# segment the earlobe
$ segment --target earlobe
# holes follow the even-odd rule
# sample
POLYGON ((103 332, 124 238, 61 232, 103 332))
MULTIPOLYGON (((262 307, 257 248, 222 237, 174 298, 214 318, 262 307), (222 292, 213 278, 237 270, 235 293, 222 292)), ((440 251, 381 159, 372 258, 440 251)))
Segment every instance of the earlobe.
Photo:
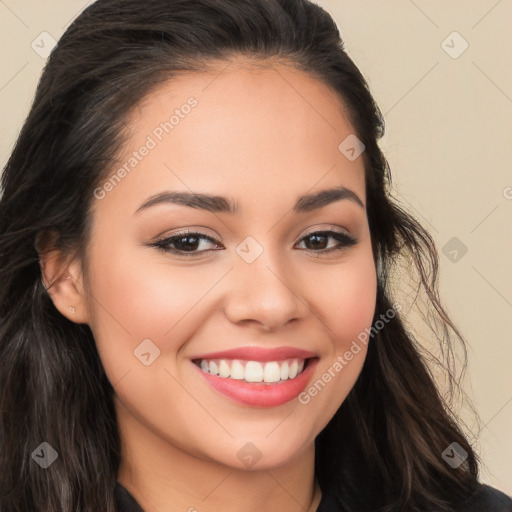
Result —
POLYGON ((65 258, 61 251, 58 249, 43 250, 40 243, 35 243, 39 254, 39 261, 41 272, 41 280, 46 290, 59 312, 70 320, 76 323, 88 323, 88 314, 86 297, 84 288, 82 284, 82 275, 80 262, 78 258, 69 261, 69 257, 65 258))

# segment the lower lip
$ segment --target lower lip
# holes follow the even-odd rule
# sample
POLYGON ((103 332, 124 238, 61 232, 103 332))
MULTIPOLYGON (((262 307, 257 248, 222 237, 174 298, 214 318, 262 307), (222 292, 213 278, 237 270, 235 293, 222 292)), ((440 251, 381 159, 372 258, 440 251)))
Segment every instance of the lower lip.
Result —
POLYGON ((294 399, 303 391, 311 377, 315 367, 318 362, 318 358, 309 359, 307 366, 299 376, 293 379, 270 384, 260 383, 249 383, 244 380, 240 380, 216 376, 203 371, 200 367, 193 363, 192 364, 206 381, 209 384, 217 391, 226 396, 242 404, 257 407, 272 407, 281 405, 294 399))

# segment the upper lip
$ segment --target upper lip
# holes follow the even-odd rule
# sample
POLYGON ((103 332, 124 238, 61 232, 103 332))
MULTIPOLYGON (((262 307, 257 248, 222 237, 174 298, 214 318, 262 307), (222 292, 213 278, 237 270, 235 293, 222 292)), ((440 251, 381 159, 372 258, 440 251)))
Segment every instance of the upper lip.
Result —
POLYGON ((273 348, 265 348, 253 346, 245 346, 223 351, 214 352, 198 355, 191 358, 192 360, 197 359, 236 359, 256 361, 275 361, 287 359, 306 359, 316 357, 316 354, 306 350, 285 346, 273 348))

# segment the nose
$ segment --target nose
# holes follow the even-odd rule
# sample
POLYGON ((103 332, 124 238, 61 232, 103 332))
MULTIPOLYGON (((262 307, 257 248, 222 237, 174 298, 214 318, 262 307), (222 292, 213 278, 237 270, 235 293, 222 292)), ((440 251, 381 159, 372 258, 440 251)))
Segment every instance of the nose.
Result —
POLYGON ((254 262, 248 263, 241 258, 237 258, 234 269, 230 274, 230 280, 225 305, 225 313, 229 320, 236 324, 253 324, 265 331, 272 331, 277 330, 288 323, 302 318, 308 309, 304 301, 298 292, 298 281, 297 276, 292 275, 290 267, 285 271, 286 261, 279 261, 279 257, 272 257, 269 252, 265 251, 254 262))

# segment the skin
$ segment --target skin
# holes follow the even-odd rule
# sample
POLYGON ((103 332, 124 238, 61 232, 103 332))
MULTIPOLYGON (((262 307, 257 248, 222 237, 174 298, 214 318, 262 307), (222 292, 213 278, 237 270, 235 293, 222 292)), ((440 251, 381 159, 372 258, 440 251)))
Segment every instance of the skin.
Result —
POLYGON ((183 75, 159 87, 136 107, 129 119, 130 136, 113 172, 144 144, 148 135, 192 95, 199 103, 104 199, 93 199, 93 232, 88 248, 88 260, 67 260, 56 250, 41 260, 45 281, 54 283, 49 291, 57 308, 71 320, 91 326, 106 373, 113 385, 123 451, 119 480, 147 512, 204 511, 315 511, 322 495, 314 474, 314 440, 336 412, 357 379, 366 355, 365 347, 306 405, 295 399, 280 406, 265 408, 245 406, 218 393, 200 378, 190 359, 193 355, 243 346, 275 347, 284 345, 310 350, 320 358, 309 386, 319 379, 372 321, 376 295, 376 272, 365 208, 346 198, 305 213, 294 213, 291 209, 299 195, 342 186, 350 189, 366 204, 363 158, 348 160, 337 148, 354 131, 335 92, 322 82, 278 61, 264 68, 242 60, 220 63, 214 71, 183 75), (236 214, 210 212, 176 204, 160 204, 134 213, 147 198, 165 190, 207 193, 236 199, 240 207, 236 214), (216 244, 203 240, 194 257, 175 255, 150 246, 156 239, 175 234, 186 227, 214 238, 222 249, 215 251, 216 244), (335 238, 324 239, 319 247, 304 236, 329 228, 356 236, 358 244, 322 254, 321 250, 339 245, 335 238), (249 235, 264 249, 261 255, 250 265, 234 250, 249 235), (149 366, 142 365, 133 352, 148 337, 161 352, 149 366), (236 455, 250 441, 262 456, 249 468, 236 455))

